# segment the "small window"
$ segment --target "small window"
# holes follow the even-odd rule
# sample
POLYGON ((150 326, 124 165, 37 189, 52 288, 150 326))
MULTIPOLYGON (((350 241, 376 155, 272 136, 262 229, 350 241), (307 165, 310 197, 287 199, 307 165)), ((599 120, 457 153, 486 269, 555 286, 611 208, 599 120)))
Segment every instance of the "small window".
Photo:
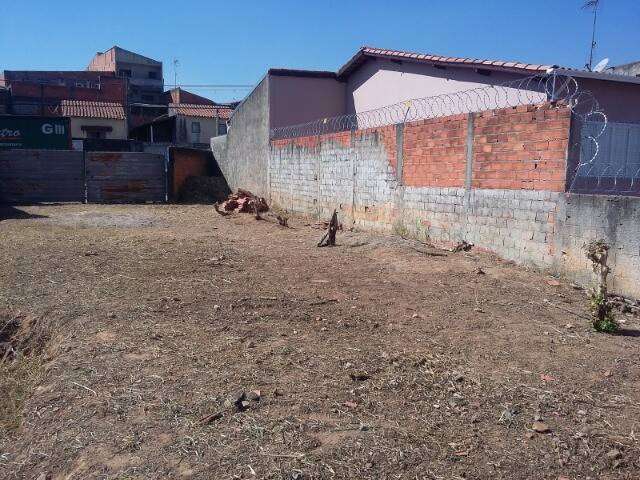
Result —
POLYGON ((119 74, 119 76, 124 77, 131 77, 132 73, 130 69, 120 69, 119 74))
POLYGON ((218 126, 218 135, 226 135, 227 133, 227 124, 225 123, 219 123, 218 126))
POLYGON ((199 134, 201 131, 200 126, 200 122, 192 122, 191 125, 191 132, 195 134, 199 134))
POLYGON ((148 74, 148 78, 151 79, 157 79, 157 72, 155 71, 149 71, 148 74))

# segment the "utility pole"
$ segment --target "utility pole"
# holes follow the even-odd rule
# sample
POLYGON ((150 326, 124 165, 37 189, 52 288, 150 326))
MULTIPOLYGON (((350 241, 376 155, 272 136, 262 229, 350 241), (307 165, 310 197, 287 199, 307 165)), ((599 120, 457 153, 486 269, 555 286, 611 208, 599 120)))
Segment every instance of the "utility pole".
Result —
POLYGON ((178 70, 179 60, 176 58, 174 58, 173 62, 174 76, 174 88, 177 88, 178 84, 177 77, 178 79, 177 68, 178 70))
POLYGON ((592 71, 593 63, 593 57, 595 48, 597 44, 595 38, 596 31, 597 11, 599 6, 600 0, 589 0, 584 3, 582 9, 593 9, 593 18, 592 35, 590 48, 589 61, 585 66, 589 71, 592 71))

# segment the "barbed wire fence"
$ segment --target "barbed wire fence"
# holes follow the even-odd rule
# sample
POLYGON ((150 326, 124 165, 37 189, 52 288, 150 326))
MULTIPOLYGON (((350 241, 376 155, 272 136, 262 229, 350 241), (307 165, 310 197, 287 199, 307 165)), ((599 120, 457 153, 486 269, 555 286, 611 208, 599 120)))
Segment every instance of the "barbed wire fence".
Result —
MULTIPOLYGON (((580 88, 578 81, 573 76, 551 73, 532 76, 500 84, 480 87, 457 92, 409 100, 368 111, 319 119, 301 124, 276 128, 270 130, 270 138, 274 140, 316 136, 325 134, 368 129, 441 117, 549 102, 565 104, 570 108, 577 133, 570 138, 568 177, 568 190, 578 192, 621 194, 640 194, 640 146, 637 158, 622 165, 614 154, 601 155, 601 144, 607 133, 609 121, 594 95, 590 91, 580 88)), ((638 131, 638 145, 640 145, 640 124, 638 131)))

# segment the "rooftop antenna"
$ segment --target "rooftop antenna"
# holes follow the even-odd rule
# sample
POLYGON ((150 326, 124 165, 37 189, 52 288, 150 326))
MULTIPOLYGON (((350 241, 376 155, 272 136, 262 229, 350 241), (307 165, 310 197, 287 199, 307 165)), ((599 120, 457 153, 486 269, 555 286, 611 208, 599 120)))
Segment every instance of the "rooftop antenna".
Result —
POLYGON ((591 9, 593 12, 593 18, 592 35, 590 48, 589 61, 585 66, 588 71, 592 71, 593 57, 594 51, 596 46, 596 42, 595 38, 596 30, 597 12, 600 4, 600 0, 588 0, 583 4, 582 8, 586 10, 591 9))
POLYGON ((609 62, 609 58, 605 58, 599 62, 593 69, 594 72, 603 72, 606 68, 609 62))
POLYGON ((177 88, 178 86, 178 80, 177 82, 178 74, 177 72, 179 64, 179 60, 176 58, 173 59, 174 79, 174 88, 177 88))

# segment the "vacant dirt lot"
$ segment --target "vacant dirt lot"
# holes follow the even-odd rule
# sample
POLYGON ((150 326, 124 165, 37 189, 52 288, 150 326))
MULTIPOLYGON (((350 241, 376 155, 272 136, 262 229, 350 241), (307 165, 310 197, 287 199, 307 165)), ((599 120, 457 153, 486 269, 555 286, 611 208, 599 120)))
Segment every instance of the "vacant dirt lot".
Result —
POLYGON ((441 252, 398 239, 340 232, 337 248, 314 247, 322 232, 297 218, 289 229, 245 215, 221 218, 208 206, 104 206, 62 205, 3 209, 0 224, 0 310, 4 322, 23 323, 12 341, 17 352, 7 354, 0 373, 3 390, 0 429, 0 478, 69 479, 261 478, 278 479, 576 479, 639 478, 640 392, 638 318, 618 313, 625 322, 623 335, 596 334, 588 326, 585 294, 566 284, 474 252, 441 252))

